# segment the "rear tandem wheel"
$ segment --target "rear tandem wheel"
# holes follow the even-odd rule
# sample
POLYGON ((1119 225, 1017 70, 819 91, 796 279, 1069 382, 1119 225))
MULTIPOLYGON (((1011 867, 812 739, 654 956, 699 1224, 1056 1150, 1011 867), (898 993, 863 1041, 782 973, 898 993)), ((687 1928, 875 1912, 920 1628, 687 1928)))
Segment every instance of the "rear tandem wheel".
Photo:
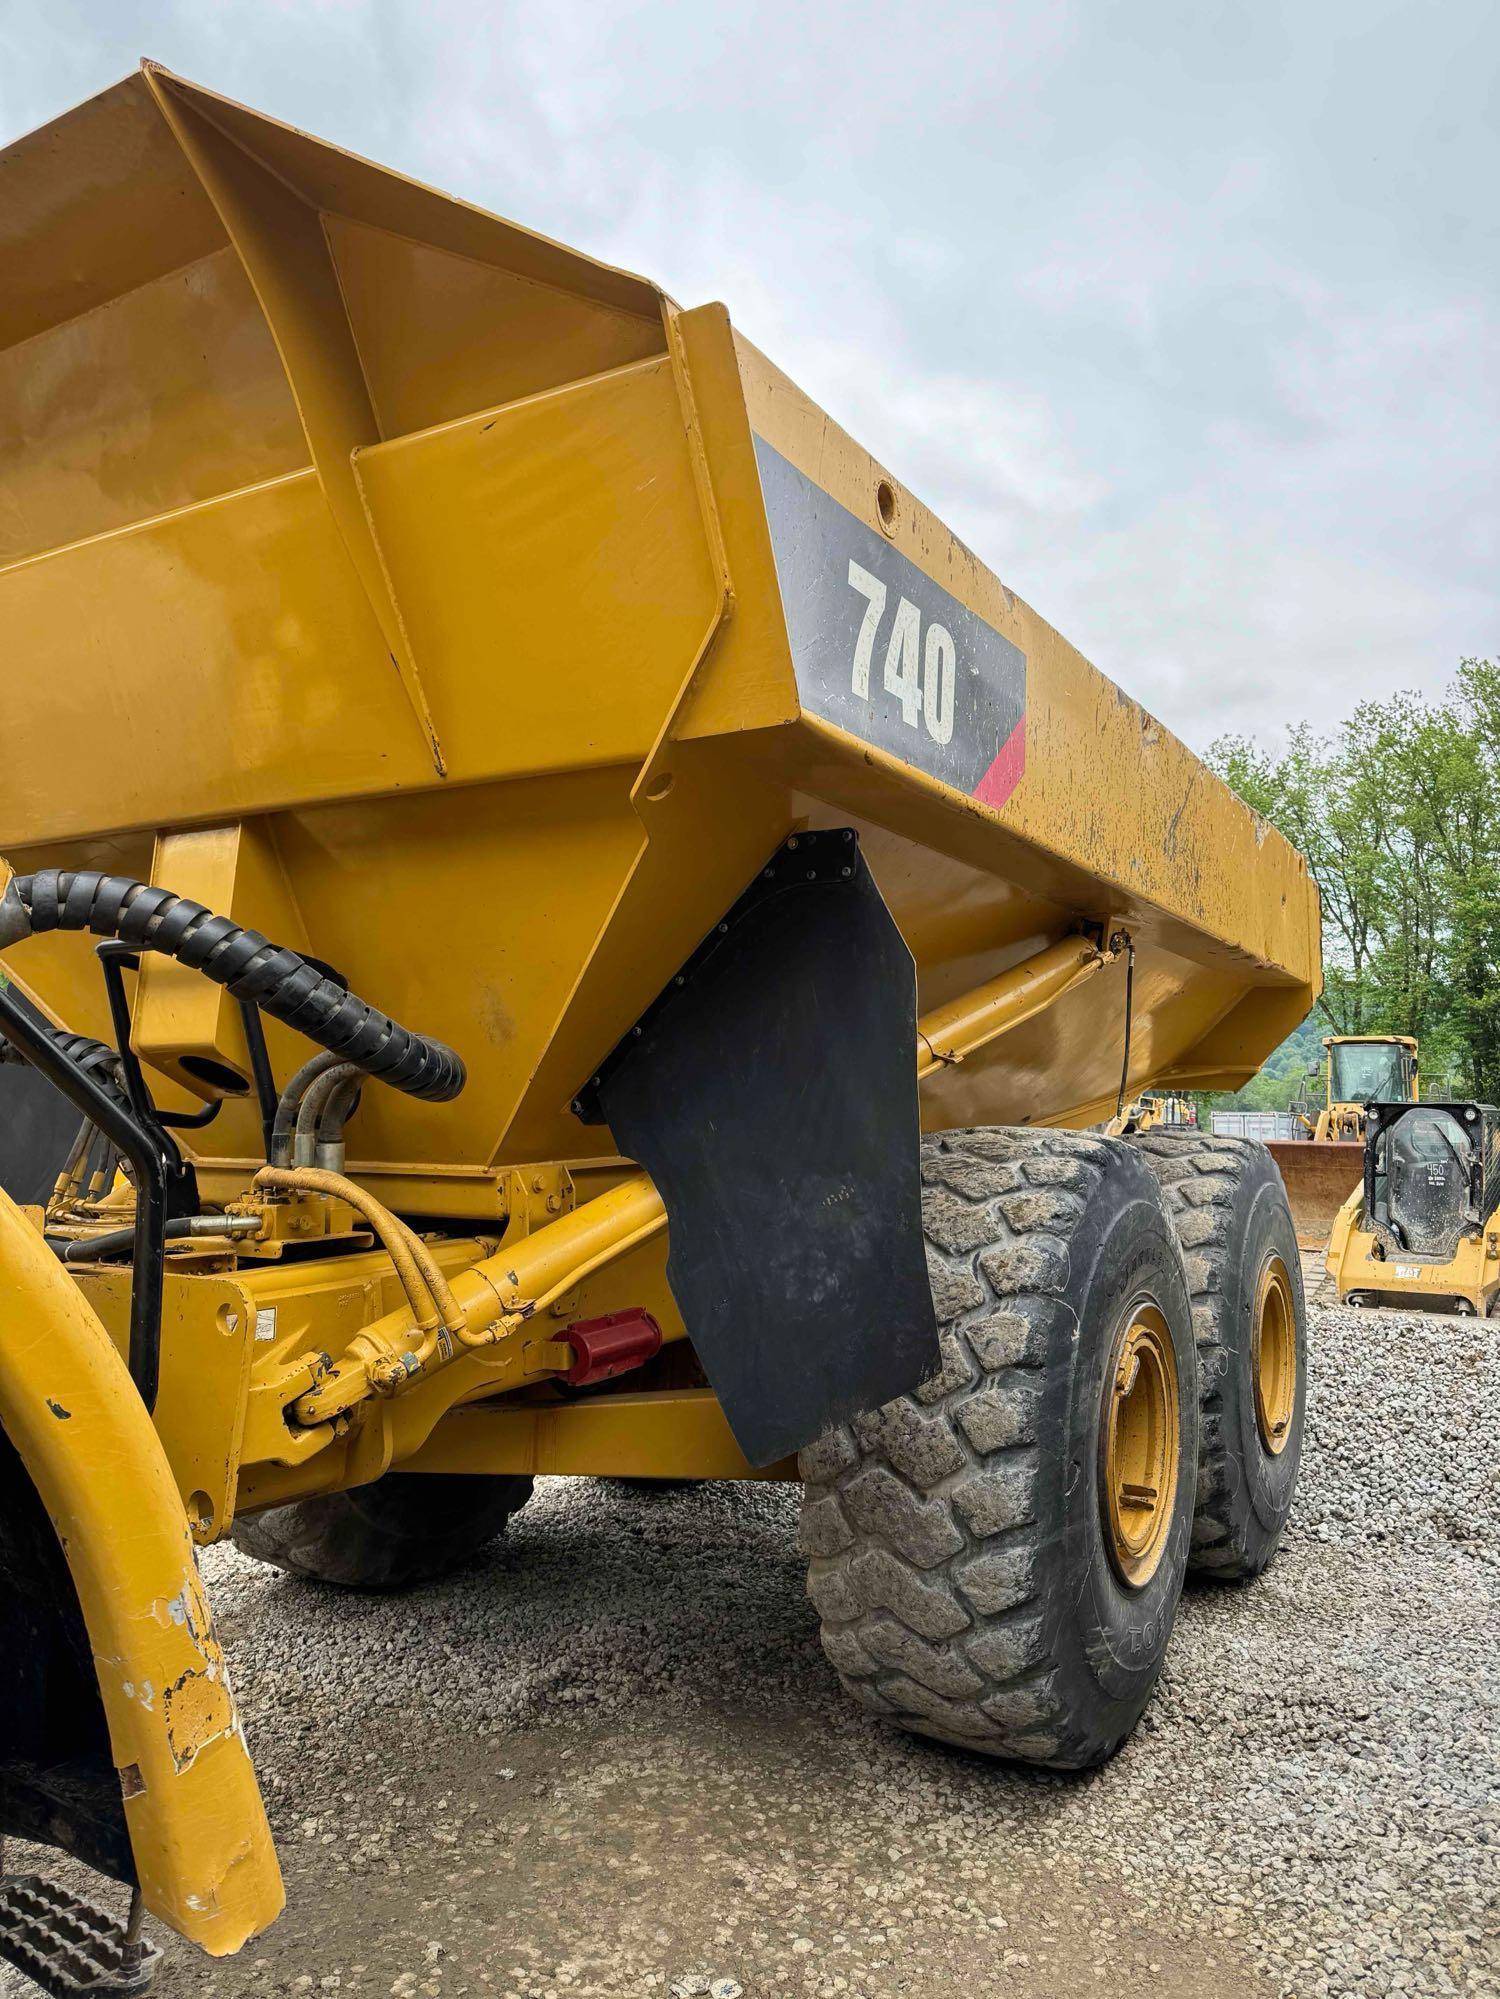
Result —
POLYGON ((1129 1141, 1152 1169, 1183 1248, 1202 1374, 1202 1444, 1190 1566, 1225 1580, 1250 1580, 1264 1571, 1275 1552, 1292 1506, 1300 1462, 1306 1395, 1306 1311, 1299 1249, 1282 1177, 1272 1156, 1258 1143, 1200 1132, 1152 1130, 1129 1141))

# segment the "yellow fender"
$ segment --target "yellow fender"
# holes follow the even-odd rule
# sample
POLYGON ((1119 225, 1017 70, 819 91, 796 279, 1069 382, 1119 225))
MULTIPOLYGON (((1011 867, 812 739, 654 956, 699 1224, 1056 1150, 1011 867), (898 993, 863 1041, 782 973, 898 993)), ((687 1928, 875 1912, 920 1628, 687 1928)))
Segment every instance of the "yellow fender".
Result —
POLYGON ((37 1232, 0 1191, 0 1423, 17 1450, 59 1535, 88 1632, 145 1908, 216 1957, 230 1953, 275 1919, 285 1901, 273 1843, 197 1567, 184 1511, 159 1439, 119 1354, 102 1325, 37 1232))

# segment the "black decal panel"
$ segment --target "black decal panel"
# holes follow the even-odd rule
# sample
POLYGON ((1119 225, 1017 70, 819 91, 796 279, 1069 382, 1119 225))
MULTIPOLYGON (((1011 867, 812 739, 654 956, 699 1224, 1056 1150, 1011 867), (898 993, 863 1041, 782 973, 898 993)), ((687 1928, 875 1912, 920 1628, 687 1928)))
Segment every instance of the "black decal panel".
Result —
POLYGON ((800 698, 806 710, 997 809, 1005 803, 1025 770, 1026 659, 1017 646, 959 602, 882 537, 826 493, 758 436, 755 446, 800 698))

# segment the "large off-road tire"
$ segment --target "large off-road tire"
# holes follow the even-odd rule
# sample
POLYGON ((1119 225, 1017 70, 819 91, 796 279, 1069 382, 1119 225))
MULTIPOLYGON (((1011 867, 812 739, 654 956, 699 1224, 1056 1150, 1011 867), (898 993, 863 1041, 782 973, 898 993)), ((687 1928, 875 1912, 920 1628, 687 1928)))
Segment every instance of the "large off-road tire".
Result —
POLYGON ((990 1754, 1072 1769, 1103 1762, 1131 1732, 1155 1684, 1182 1588, 1191 1523, 1199 1405, 1196 1353, 1180 1249, 1152 1177, 1130 1146, 1079 1134, 980 1128, 923 1140, 924 1221, 942 1350, 942 1369, 912 1393, 827 1434, 802 1453, 802 1535, 825 1651, 855 1699, 901 1726, 990 1754), (1157 1500, 1127 1504, 1125 1539, 1139 1542, 1142 1519, 1151 1522, 1150 1541, 1133 1565, 1106 1503, 1152 1409, 1160 1431, 1157 1500), (1141 1402, 1114 1393, 1125 1341, 1136 1359, 1141 1402))
POLYGON ((1265 1147, 1239 1138, 1157 1130, 1138 1135, 1130 1141, 1155 1175, 1184 1251, 1200 1364, 1203 1400, 1201 1453, 1190 1567, 1226 1579, 1248 1580, 1262 1573, 1274 1555, 1292 1506, 1300 1462, 1305 1412, 1307 1319, 1300 1256, 1283 1180, 1265 1147))
POLYGON ((234 1520, 230 1536, 238 1549, 300 1578, 364 1590, 395 1591, 437 1578, 459 1567, 504 1530, 508 1520, 531 1497, 532 1479, 521 1476, 420 1475, 395 1473, 368 1485, 273 1508, 234 1520))

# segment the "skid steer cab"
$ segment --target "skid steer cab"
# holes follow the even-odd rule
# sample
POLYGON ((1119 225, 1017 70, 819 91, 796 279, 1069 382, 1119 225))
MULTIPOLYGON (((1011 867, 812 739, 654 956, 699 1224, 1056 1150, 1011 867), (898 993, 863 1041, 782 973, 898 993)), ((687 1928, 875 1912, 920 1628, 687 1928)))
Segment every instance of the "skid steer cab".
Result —
POLYGON ((1326 1261, 1342 1299, 1353 1304, 1453 1310, 1483 1316, 1493 1313, 1500 1298, 1500 1109, 1475 1102, 1428 1103, 1372 1102, 1367 1105, 1363 1177, 1336 1217, 1326 1261))

